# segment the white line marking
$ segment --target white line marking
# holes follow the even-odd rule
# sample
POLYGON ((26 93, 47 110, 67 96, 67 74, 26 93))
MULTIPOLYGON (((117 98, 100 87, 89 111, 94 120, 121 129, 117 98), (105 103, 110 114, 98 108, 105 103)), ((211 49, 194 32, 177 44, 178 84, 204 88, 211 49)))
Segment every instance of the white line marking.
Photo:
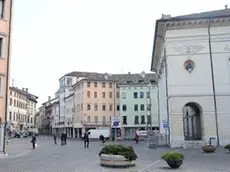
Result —
POLYGON ((142 172, 152 166, 160 162, 162 160, 158 160, 150 164, 144 168, 138 171, 138 172, 142 172))
MULTIPOLYGON (((150 167, 155 165, 160 162, 162 161, 160 160, 158 160, 152 163, 140 170, 137 172, 142 172, 150 167)), ((173 150, 175 151, 171 151, 173 152, 177 152, 179 150, 173 150)))

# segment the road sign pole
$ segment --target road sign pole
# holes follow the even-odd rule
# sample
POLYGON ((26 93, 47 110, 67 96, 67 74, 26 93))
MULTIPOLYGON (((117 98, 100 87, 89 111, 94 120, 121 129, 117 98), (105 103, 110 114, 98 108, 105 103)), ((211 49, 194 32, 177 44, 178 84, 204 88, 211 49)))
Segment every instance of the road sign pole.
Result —
POLYGON ((115 144, 116 142, 117 130, 115 126, 115 144))

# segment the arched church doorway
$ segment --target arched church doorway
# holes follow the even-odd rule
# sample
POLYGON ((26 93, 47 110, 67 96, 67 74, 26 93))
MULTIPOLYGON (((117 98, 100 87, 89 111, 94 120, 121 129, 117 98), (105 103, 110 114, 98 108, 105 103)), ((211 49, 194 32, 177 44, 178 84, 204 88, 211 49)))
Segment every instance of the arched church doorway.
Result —
POLYGON ((202 136, 201 125, 201 108, 199 104, 192 102, 188 102, 183 108, 183 118, 184 134, 185 140, 201 140, 202 136))

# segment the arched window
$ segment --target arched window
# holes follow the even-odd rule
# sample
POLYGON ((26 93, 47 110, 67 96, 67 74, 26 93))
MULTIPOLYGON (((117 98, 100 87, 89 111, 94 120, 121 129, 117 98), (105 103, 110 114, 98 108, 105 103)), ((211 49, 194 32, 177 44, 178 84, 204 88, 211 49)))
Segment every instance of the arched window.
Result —
POLYGON ((198 106, 194 103, 189 103, 185 105, 183 109, 183 118, 184 130, 184 134, 185 140, 201 140, 201 125, 200 114, 200 110, 198 106))

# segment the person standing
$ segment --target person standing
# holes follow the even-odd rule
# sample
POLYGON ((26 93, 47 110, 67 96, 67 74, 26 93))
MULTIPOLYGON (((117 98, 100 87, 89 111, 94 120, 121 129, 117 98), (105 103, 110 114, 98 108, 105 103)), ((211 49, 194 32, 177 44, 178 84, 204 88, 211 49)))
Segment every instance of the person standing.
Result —
POLYGON ((65 131, 64 136, 64 145, 68 144, 67 143, 67 133, 65 131))
POLYGON ((105 139, 103 135, 101 133, 100 138, 99 136, 101 143, 102 141, 102 147, 104 145, 105 141, 105 139))
POLYGON ((55 132, 53 136, 54 138, 54 144, 57 144, 57 136, 55 132))
POLYGON ((35 149, 36 139, 35 135, 33 135, 32 138, 31 142, 32 144, 33 149, 35 149))
POLYGON ((84 136, 83 140, 84 138, 84 148, 89 148, 89 135, 86 131, 85 133, 84 136))
POLYGON ((62 131, 61 138, 61 145, 64 145, 64 139, 65 137, 63 132, 62 131))

